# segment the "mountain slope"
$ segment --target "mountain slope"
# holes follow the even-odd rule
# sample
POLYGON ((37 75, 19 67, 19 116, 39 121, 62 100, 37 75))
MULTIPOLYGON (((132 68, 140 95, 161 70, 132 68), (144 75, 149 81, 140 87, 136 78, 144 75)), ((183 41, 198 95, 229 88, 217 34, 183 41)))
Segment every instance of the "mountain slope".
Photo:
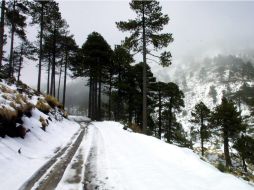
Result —
POLYGON ((57 106, 52 104, 51 100, 55 101, 52 97, 46 96, 37 92, 21 82, 2 80, 0 83, 0 162, 1 167, 0 172, 0 189, 4 189, 13 190, 17 189, 48 161, 69 143, 72 142, 80 131, 80 127, 78 123, 71 121, 67 119, 63 109, 57 106))
POLYGON ((184 148, 180 148, 174 145, 168 144, 155 138, 123 130, 123 125, 113 122, 94 122, 89 126, 86 141, 86 151, 85 155, 87 159, 86 169, 85 167, 86 179, 85 186, 88 189, 116 189, 120 190, 124 189, 133 190, 153 190, 157 189, 164 190, 172 189, 177 190, 222 190, 226 189, 237 190, 241 189, 248 190, 254 189, 254 186, 248 185, 248 183, 229 174, 222 173, 217 169, 211 165, 203 161, 189 149, 184 148))

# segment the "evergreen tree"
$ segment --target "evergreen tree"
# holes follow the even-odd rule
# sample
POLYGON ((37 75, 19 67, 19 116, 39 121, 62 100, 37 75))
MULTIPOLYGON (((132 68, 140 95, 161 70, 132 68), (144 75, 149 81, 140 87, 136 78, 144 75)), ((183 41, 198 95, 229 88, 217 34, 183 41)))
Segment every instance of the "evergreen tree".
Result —
POLYGON ((238 112, 233 102, 224 97, 223 96, 221 104, 216 107, 214 112, 212 113, 211 122, 214 127, 218 129, 223 133, 221 133, 224 143, 224 154, 226 162, 226 166, 232 166, 229 150, 229 140, 231 139, 235 139, 240 132, 244 130, 241 117, 240 112, 238 112))
POLYGON ((168 142, 171 142, 173 139, 174 141, 174 135, 179 127, 180 124, 177 122, 176 117, 176 113, 180 111, 181 111, 182 107, 184 107, 184 102, 183 97, 184 99, 184 95, 183 93, 175 83, 169 82, 171 83, 168 83, 165 91, 167 99, 166 97, 165 101, 166 101, 165 105, 165 109, 162 114, 163 114, 163 118, 165 125, 165 135, 167 139, 168 142))
MULTIPOLYGON (((68 68, 71 61, 76 61, 76 59, 75 59, 77 55, 76 55, 78 51, 78 47, 74 39, 74 36, 72 35, 68 36, 63 36, 61 40, 62 46, 64 53, 64 81, 63 94, 63 98, 62 102, 63 106, 65 106, 66 90, 67 70, 67 68, 68 68)), ((60 87, 60 84, 59 85, 60 87)))
MULTIPOLYGON (((118 45, 117 45, 114 50, 112 58, 113 63, 114 64, 110 66, 115 68, 115 75, 113 78, 114 88, 117 92, 115 100, 116 101, 115 108, 116 108, 115 113, 115 118, 118 122, 122 117, 123 111, 123 102, 126 94, 127 94, 126 90, 127 82, 126 84, 127 73, 130 72, 130 64, 134 61, 132 56, 127 49, 122 46, 118 45)), ((110 120, 111 104, 111 97, 109 94, 109 118, 110 120)))
POLYGON ((249 136, 245 135, 242 134, 235 142, 233 147, 237 150, 242 160, 242 166, 244 171, 247 172, 247 166, 246 161, 248 161, 250 163, 254 164, 254 154, 252 150, 254 149, 254 139, 249 136))
POLYGON ((166 83, 162 82, 157 82, 153 87, 156 104, 156 107, 158 107, 158 138, 161 139, 162 129, 162 113, 164 106, 164 101, 163 101, 166 97, 166 93, 165 93, 167 85, 166 83))
POLYGON ((3 53, 4 39, 4 27, 5 23, 4 25, 5 15, 5 0, 2 0, 1 3, 1 13, 0 28, 0 70, 3 68, 1 68, 2 66, 3 53))
POLYGON ((24 58, 30 59, 31 60, 36 61, 35 56, 36 49, 32 44, 27 41, 23 41, 25 42, 21 42, 21 44, 15 48, 14 53, 14 57, 13 55, 14 60, 13 61, 14 73, 17 73, 17 80, 20 81, 21 71, 21 70, 23 67, 23 62, 24 58))
POLYGON ((191 122, 200 125, 199 134, 200 134, 201 144, 202 156, 204 156, 204 141, 208 139, 209 137, 209 131, 207 127, 208 127, 207 122, 209 119, 210 115, 210 111, 208 107, 202 102, 201 102, 195 105, 195 108, 192 113, 191 111, 192 118, 191 122))
POLYGON ((110 64, 112 51, 110 47, 104 38, 97 32, 92 32, 94 33, 89 34, 87 40, 82 46, 81 54, 83 61, 72 66, 74 76, 88 76, 89 78, 89 117, 93 120, 101 120, 101 105, 102 83, 106 76, 103 76, 104 72, 109 64, 110 64))
MULTIPOLYGON (((41 88, 41 79, 42 61, 42 54, 43 36, 45 21, 44 22, 44 17, 47 16, 48 11, 51 6, 54 2, 47 1, 43 0, 36 0, 38 1, 33 1, 29 3, 30 15, 32 16, 32 20, 31 24, 39 24, 40 28, 39 35, 39 55, 38 74, 38 78, 37 87, 37 91, 40 92, 41 88)), ((47 18, 46 20, 48 20, 47 18)))
POLYGON ((14 40, 14 36, 17 35, 21 40, 25 41, 26 39, 25 28, 27 24, 26 25, 26 20, 28 12, 27 1, 15 0, 11 1, 8 1, 7 5, 8 7, 6 10, 6 16, 7 24, 10 28, 10 34, 11 32, 10 39, 10 47, 9 62, 9 66, 8 73, 9 77, 13 77, 13 60, 14 40))
POLYGON ((170 52, 164 52, 159 56, 152 54, 152 49, 148 49, 148 47, 154 47, 155 50, 161 49, 168 46, 169 43, 173 41, 172 35, 168 33, 164 34, 158 33, 163 30, 164 25, 168 24, 169 19, 167 15, 163 15, 161 11, 161 7, 157 1, 134 1, 134 0, 130 3, 130 7, 137 15, 136 19, 126 21, 126 22, 121 21, 116 23, 117 27, 123 32, 127 31, 131 32, 131 35, 125 39, 125 45, 130 48, 135 52, 142 52, 143 56, 143 85, 142 89, 143 94, 142 103, 142 120, 143 130, 145 134, 147 127, 147 77, 146 73, 147 61, 147 54, 151 55, 155 57, 160 58, 160 65, 167 66, 171 64, 171 56, 170 52))

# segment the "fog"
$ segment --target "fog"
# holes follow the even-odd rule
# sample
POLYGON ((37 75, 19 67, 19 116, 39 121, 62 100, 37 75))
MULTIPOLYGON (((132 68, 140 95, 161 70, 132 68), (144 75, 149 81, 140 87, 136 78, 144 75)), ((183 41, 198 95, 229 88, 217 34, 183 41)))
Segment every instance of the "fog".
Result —
MULTIPOLYGON (((218 1, 210 2, 201 1, 193 2, 189 2, 162 1, 161 3, 163 12, 169 15, 170 19, 169 24, 165 27, 164 32, 173 33, 174 41, 168 48, 171 52, 173 57, 173 65, 165 69, 157 65, 159 64, 149 62, 153 72, 158 79, 167 82, 172 80, 173 73, 180 68, 187 64, 191 64, 200 60, 206 57, 212 57, 221 54, 243 55, 253 57, 254 47, 254 27, 253 23, 254 13, 254 2, 222 2, 218 1)), ((135 14, 130 10, 128 1, 59 1, 60 8, 63 18, 65 18, 70 27, 70 31, 75 37, 76 41, 80 47, 85 41, 89 33, 96 31, 100 33, 105 38, 112 48, 121 42, 128 33, 122 33, 116 28, 115 21, 127 20, 135 17, 135 14)), ((24 68, 22 75, 22 80, 31 85, 35 86, 37 81, 37 72, 31 72, 34 67, 35 63, 31 63, 24 68)), ((36 36, 36 30, 31 30, 29 36, 36 36)), ((76 83, 75 87, 80 88, 80 83, 76 83)), ((140 56, 135 56, 136 60, 140 60, 140 56)), ((84 95, 78 95, 81 97, 84 95)))

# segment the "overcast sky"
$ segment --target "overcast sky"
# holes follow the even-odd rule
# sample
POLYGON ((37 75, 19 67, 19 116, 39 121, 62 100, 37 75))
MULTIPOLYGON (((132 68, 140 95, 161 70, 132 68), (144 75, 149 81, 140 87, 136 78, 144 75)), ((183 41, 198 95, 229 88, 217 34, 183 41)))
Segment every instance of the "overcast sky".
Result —
MULTIPOLYGON (((168 47, 173 55, 173 66, 165 70, 154 64, 151 65, 154 72, 161 80, 168 80, 168 73, 164 71, 170 71, 171 68, 178 67, 181 63, 195 59, 199 59, 205 56, 212 56, 221 53, 233 54, 245 52, 245 50, 254 49, 254 2, 203 2, 199 1, 195 2, 182 2, 162 1, 163 12, 169 15, 170 19, 169 23, 163 31, 172 33, 175 41, 168 47)), ((88 34, 94 31, 99 32, 113 48, 115 44, 119 44, 124 37, 129 34, 120 32, 116 27, 115 22, 134 18, 135 14, 130 10, 128 1, 59 1, 60 9, 63 18, 66 19, 70 27, 70 31, 75 37, 76 42, 81 46, 85 41, 88 34)), ((31 81, 31 77, 26 76, 30 69, 24 69, 23 81, 36 84, 36 80, 31 81)))

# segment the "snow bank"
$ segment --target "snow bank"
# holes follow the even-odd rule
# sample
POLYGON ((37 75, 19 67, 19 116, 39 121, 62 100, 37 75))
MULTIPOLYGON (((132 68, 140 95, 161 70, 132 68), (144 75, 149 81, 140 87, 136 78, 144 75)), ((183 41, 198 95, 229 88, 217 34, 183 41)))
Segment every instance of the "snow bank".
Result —
POLYGON ((32 131, 27 133, 25 139, 19 138, 11 138, 7 136, 4 138, 0 138, 0 163, 1 167, 0 174, 0 189, 11 190, 16 190, 30 177, 45 163, 55 154, 56 150, 60 148, 65 146, 71 139, 74 133, 78 131, 79 125, 66 119, 60 122, 52 121, 47 127, 45 133, 40 127, 40 123, 36 117, 29 118, 24 118, 24 126, 32 131), (19 149, 21 153, 17 153, 19 149))
POLYGON ((82 122, 91 121, 91 119, 85 116, 81 116, 69 115, 68 118, 69 120, 78 122, 82 122))
POLYGON ((94 169, 97 176, 93 183, 98 183, 100 189, 115 189, 120 190, 124 189, 133 190, 166 190, 170 189, 175 190, 223 190, 227 189, 234 190, 253 190, 254 188, 242 180, 237 178, 232 175, 223 173, 211 165, 203 161, 189 149, 179 147, 164 142, 153 137, 146 136, 141 134, 133 133, 123 130, 121 124, 113 122, 94 122, 89 126, 88 133, 88 137, 93 143, 91 150, 95 152, 97 156, 89 161, 94 163, 94 169))

